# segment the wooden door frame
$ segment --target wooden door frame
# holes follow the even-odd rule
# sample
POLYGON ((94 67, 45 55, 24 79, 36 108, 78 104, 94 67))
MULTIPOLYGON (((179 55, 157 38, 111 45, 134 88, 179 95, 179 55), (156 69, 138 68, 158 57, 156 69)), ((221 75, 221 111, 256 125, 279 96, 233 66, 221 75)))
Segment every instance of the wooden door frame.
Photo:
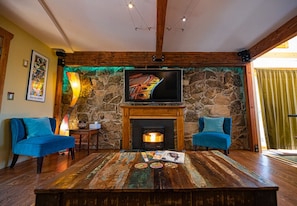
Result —
POLYGON ((3 39, 2 53, 0 55, 0 111, 1 113, 2 101, 4 86, 4 84, 6 72, 6 68, 7 64, 9 51, 10 46, 10 42, 13 38, 15 36, 1 27, 0 28, 0 35, 3 39))

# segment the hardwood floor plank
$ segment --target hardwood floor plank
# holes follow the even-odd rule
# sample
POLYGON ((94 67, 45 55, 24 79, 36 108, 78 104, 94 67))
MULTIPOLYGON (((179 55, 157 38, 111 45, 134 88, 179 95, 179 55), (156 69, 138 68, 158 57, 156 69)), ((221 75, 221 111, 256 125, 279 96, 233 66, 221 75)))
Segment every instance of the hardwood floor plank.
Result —
MULTIPOLYGON (((36 174, 36 159, 31 159, 21 163, 17 163, 13 169, 5 168, 0 170, 0 206, 7 206, 13 205, 24 206, 28 206, 35 205, 35 197, 34 190, 37 186, 42 184, 56 175, 87 156, 87 150, 76 151, 76 159, 72 161, 70 157, 66 153, 65 155, 53 154, 45 157, 41 174, 36 174)), ((248 169, 265 178, 266 179, 270 180, 279 186, 279 190, 277 193, 278 206, 295 206, 297 202, 297 168, 285 164, 279 161, 259 153, 249 152, 251 151, 238 150, 234 151, 232 150, 228 156, 248 169)), ((89 152, 97 152, 96 150, 89 152)))
POLYGON ((277 200, 279 206, 296 206, 297 202, 297 168, 288 165, 272 158, 266 156, 262 154, 244 151, 232 151, 229 156, 236 161, 263 177, 272 181, 279 186, 279 190, 277 193, 277 200))

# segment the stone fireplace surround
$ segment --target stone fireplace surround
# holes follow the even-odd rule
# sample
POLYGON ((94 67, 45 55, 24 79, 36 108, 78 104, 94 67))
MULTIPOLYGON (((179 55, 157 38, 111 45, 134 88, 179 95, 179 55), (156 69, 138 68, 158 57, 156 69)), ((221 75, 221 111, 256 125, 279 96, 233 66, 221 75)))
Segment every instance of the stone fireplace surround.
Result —
POLYGON ((128 150, 132 149, 132 120, 137 119, 145 119, 164 120, 169 119, 174 120, 175 124, 174 125, 174 129, 176 132, 176 143, 174 149, 180 151, 184 150, 184 115, 183 111, 185 107, 184 105, 136 105, 124 104, 120 106, 123 110, 122 121, 123 136, 122 139, 122 149, 128 150))

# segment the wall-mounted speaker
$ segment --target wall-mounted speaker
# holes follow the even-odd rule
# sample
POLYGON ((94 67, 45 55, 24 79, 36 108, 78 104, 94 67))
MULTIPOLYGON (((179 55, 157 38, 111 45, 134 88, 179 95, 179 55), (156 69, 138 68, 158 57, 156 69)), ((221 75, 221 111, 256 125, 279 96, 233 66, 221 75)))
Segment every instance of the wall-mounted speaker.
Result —
POLYGON ((57 56, 60 57, 65 57, 66 55, 64 51, 62 50, 57 50, 56 53, 57 56))
POLYGON ((152 57, 152 61, 155 62, 161 62, 165 61, 165 56, 163 55, 162 54, 161 58, 157 58, 156 55, 153 55, 152 57))
POLYGON ((65 59, 63 58, 58 58, 58 66, 63 66, 64 68, 65 64, 65 59))
POLYGON ((239 57, 240 55, 242 62, 250 62, 251 57, 250 56, 250 52, 248 50, 245 50, 241 51, 237 53, 239 57))
POLYGON ((59 50, 56 50, 56 54, 58 57, 58 64, 57 62, 58 66, 63 66, 64 68, 65 64, 65 58, 64 58, 66 55, 65 51, 61 49, 57 49, 59 50))

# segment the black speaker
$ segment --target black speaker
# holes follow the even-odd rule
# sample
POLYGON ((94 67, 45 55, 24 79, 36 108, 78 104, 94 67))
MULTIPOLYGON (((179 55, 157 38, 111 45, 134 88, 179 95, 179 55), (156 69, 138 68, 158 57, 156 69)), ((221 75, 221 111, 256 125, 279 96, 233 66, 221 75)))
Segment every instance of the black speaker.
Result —
POLYGON ((248 50, 245 50, 241 51, 237 53, 239 57, 240 55, 242 62, 250 62, 251 57, 250 56, 250 52, 248 50))
POLYGON ((57 62, 58 66, 63 66, 64 68, 65 64, 65 58, 64 58, 66 55, 65 51, 61 49, 57 49, 59 50, 56 50, 56 56, 58 56, 58 64, 57 62))
POLYGON ((57 52, 56 50, 56 55, 59 57, 65 57, 66 55, 64 51, 62 50, 58 50, 57 52))
POLYGON ((65 64, 65 59, 63 58, 58 58, 58 66, 63 66, 64 68, 65 64))
POLYGON ((152 57, 152 61, 155 62, 161 62, 165 61, 165 56, 163 55, 162 54, 161 58, 157 58, 156 55, 153 55, 152 57))

